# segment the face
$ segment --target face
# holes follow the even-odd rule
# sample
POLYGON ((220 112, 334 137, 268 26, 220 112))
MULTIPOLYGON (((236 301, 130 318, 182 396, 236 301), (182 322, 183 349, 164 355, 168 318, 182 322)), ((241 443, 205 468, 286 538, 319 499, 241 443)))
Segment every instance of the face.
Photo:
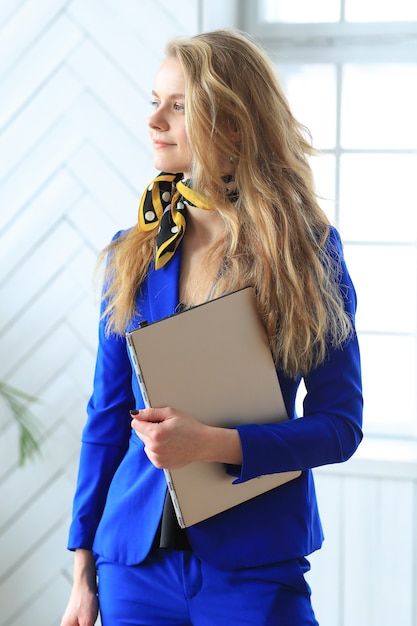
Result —
POLYGON ((192 154, 187 137, 185 125, 185 78, 179 62, 175 58, 169 57, 164 61, 156 76, 154 89, 152 93, 152 104, 154 111, 148 120, 149 131, 153 146, 154 157, 153 161, 155 169, 172 173, 184 172, 186 178, 190 178, 190 171, 192 160, 192 154))

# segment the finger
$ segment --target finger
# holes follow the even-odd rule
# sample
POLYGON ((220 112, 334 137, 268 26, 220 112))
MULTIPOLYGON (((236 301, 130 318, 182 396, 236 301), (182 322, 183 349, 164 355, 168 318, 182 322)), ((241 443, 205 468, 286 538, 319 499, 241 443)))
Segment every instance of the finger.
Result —
POLYGON ((130 410, 130 414, 133 419, 143 422, 159 423, 159 422, 163 421, 163 417, 161 415, 161 411, 158 409, 148 408, 143 410, 134 409, 130 410))
POLYGON ((156 437, 160 438, 160 427, 161 423, 159 422, 148 421, 143 419, 138 419, 136 418, 131 420, 131 427, 136 433, 142 441, 147 442, 152 441, 156 437))

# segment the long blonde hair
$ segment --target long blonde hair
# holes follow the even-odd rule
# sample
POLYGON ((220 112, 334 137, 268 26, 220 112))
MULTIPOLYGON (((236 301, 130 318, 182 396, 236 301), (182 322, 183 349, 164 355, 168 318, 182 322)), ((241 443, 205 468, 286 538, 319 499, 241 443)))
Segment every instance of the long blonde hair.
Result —
MULTIPOLYGON (((198 35, 193 38, 172 40, 167 47, 167 56, 175 57, 181 65, 186 81, 185 108, 187 133, 193 153, 192 188, 203 194, 221 215, 226 226, 223 241, 216 243, 216 251, 222 251, 224 261, 211 293, 214 297, 248 285, 255 286, 260 310, 277 364, 290 376, 306 374, 325 359, 328 344, 339 348, 351 333, 351 320, 345 312, 338 282, 340 267, 326 248, 330 225, 316 198, 308 157, 314 153, 307 130, 293 117, 270 60, 248 36, 235 31, 219 30, 198 35), (231 157, 235 166, 235 183, 239 194, 236 202, 227 201, 219 186, 220 164, 231 157)), ((104 296, 108 302, 106 311, 108 331, 122 334, 135 312, 135 294, 146 276, 154 254, 155 234, 142 232, 133 227, 103 252, 110 252, 105 281, 110 286, 104 296)))

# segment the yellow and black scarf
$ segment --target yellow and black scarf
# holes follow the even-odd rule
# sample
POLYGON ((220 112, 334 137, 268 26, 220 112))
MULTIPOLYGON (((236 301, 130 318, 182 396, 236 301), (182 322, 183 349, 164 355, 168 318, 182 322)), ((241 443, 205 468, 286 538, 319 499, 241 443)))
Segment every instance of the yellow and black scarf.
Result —
MULTIPOLYGON (((173 256, 184 235, 186 226, 186 204, 206 210, 213 210, 212 206, 208 205, 204 198, 190 188, 190 180, 183 180, 183 173, 175 174, 161 172, 144 191, 140 202, 138 214, 138 228, 143 231, 150 231, 159 227, 157 235, 155 269, 163 267, 173 256)), ((232 202, 236 200, 237 194, 236 189, 226 187, 225 191, 232 202)), ((233 181, 233 176, 226 176, 221 179, 227 184, 233 181)))

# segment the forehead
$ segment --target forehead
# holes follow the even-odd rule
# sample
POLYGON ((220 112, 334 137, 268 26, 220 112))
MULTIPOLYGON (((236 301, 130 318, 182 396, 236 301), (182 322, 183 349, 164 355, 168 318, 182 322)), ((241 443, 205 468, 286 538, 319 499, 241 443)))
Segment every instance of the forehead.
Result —
POLYGON ((185 78, 179 61, 173 57, 167 57, 159 68, 155 78, 154 89, 155 93, 161 95, 163 94, 172 97, 184 97, 185 93, 185 78))

